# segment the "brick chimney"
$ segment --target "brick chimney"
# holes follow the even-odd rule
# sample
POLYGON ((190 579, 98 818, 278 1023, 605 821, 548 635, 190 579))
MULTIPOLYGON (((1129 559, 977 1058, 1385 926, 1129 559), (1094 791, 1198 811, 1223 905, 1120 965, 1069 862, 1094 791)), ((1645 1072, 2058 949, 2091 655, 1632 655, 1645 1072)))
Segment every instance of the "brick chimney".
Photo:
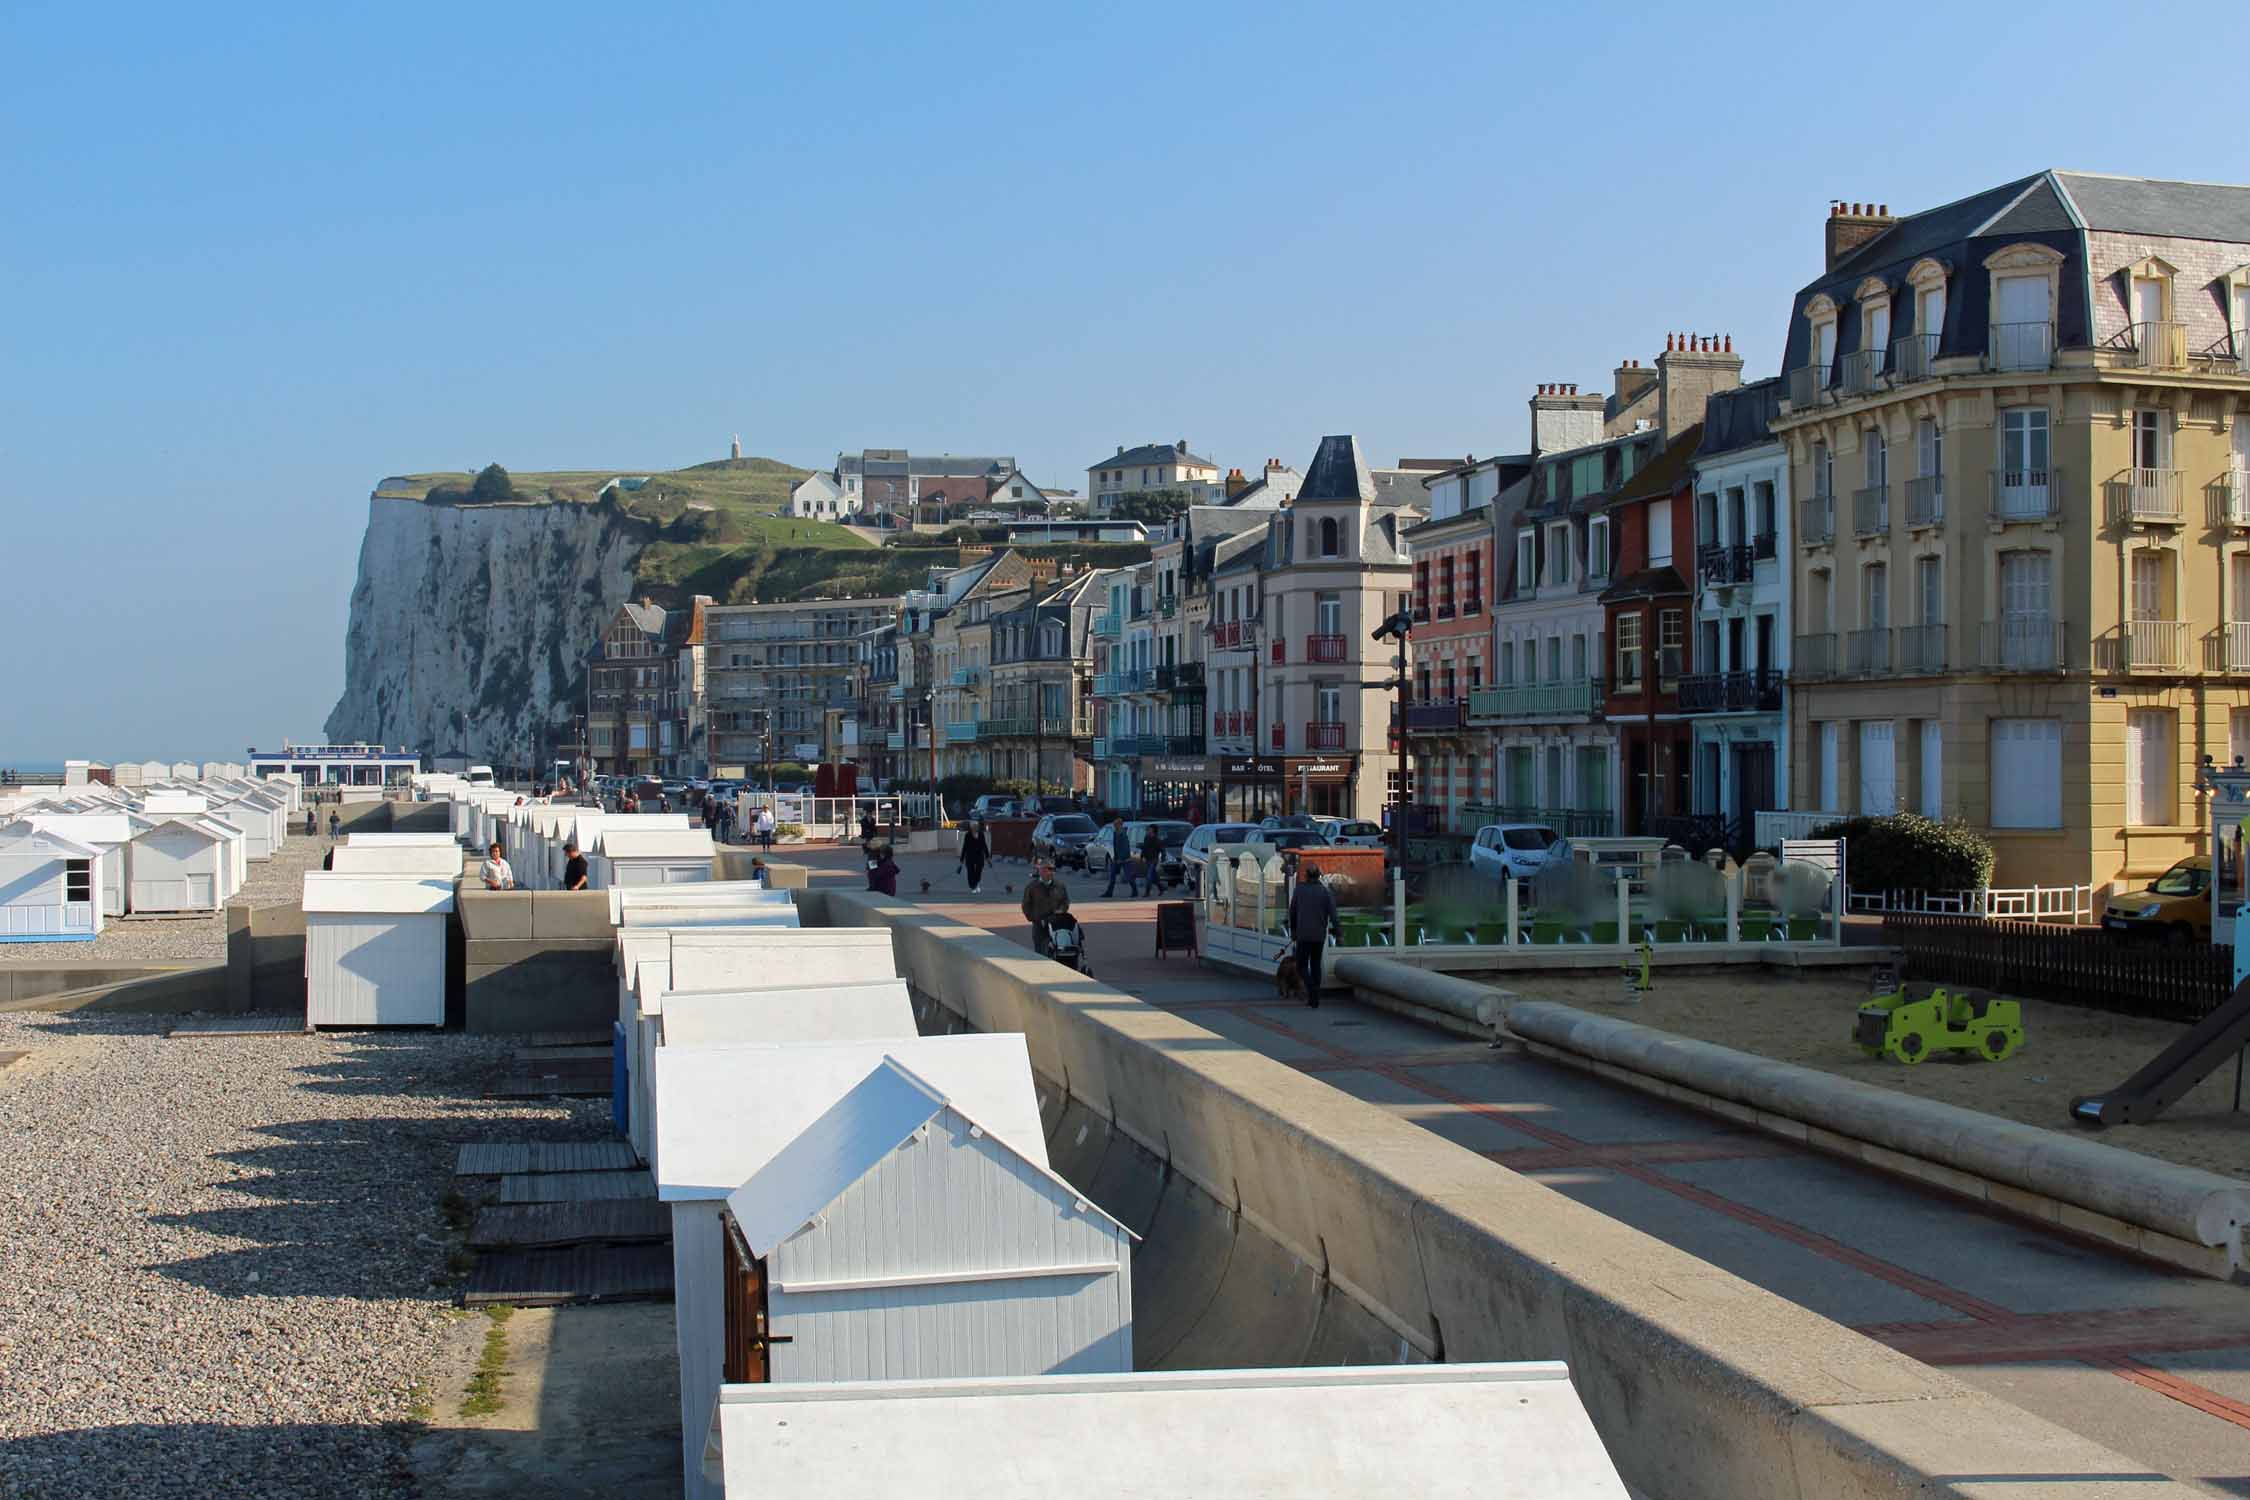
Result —
POLYGON ((1181 455, 1185 455, 1189 452, 1187 440, 1183 438, 1177 440, 1176 445, 1176 452, 1181 455))
POLYGON ((1237 467, 1229 470, 1224 482, 1224 492, 1228 499, 1232 499, 1248 486, 1249 482, 1241 469, 1237 467))
POLYGON ((1631 403, 1657 381, 1657 372, 1636 359, 1629 359, 1622 362, 1613 373, 1613 396, 1608 415, 1613 416, 1631 403))
POLYGON ((1662 440, 1668 443, 1681 432, 1703 420, 1705 405, 1710 394, 1740 386, 1743 359, 1732 350, 1731 335, 1699 334, 1669 334, 1666 352, 1658 357, 1658 425, 1662 440))
POLYGON ((1896 224, 1897 219, 1889 214, 1887 204, 1862 203, 1833 200, 1825 226, 1825 261, 1827 270, 1832 271, 1855 251, 1896 224))
POLYGON ((1536 452, 1557 452, 1597 442, 1603 437, 1604 397, 1596 393, 1579 394, 1576 384, 1555 382, 1540 384, 1530 402, 1532 448, 1536 452))

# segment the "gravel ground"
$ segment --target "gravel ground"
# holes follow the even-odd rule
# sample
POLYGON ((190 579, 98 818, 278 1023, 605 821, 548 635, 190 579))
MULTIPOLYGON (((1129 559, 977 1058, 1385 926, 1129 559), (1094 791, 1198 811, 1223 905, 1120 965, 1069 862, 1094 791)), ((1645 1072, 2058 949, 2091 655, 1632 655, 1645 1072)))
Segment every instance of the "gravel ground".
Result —
POLYGON ((446 1262, 458 1238, 440 1211, 460 1141, 595 1138, 608 1134, 605 1101, 492 1102, 478 1096, 512 1045, 507 1039, 402 1032, 165 1041, 162 1016, 85 1015, 0 1016, 0 1049, 31 1053, 0 1072, 0 1137, 12 1147, 0 1207, 0 1289, 0 1496, 409 1496, 405 1449, 419 1433, 411 1413, 433 1370, 458 1285, 446 1262))
MULTIPOLYGON (((102 933, 91 943, 0 943, 0 963, 50 963, 61 959, 127 962, 156 962, 225 958, 226 928, 223 912, 204 917, 106 918, 102 933)), ((271 860, 249 863, 243 890, 232 899, 260 906, 299 900, 304 872, 318 868, 331 843, 326 836, 308 837, 299 832, 292 834, 271 860)))

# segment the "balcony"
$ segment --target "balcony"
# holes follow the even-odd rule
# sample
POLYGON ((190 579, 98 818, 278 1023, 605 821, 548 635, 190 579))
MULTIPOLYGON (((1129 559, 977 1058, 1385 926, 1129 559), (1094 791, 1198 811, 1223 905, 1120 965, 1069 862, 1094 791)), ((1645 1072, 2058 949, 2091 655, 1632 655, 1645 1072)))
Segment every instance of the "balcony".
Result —
POLYGON ((1410 703, 1404 709, 1404 728, 1408 734, 1433 734, 1457 732, 1464 727, 1466 720, 1466 704, 1461 698, 1442 701, 1410 703))
POLYGON ((2065 622, 2045 612, 2008 612, 1982 625, 1980 665, 1987 670, 2006 672, 2057 672, 2066 666, 2065 622))
POLYGON ((1907 515, 1910 528, 1931 528, 1941 526, 1944 519, 1944 503, 1943 480, 1941 475, 1923 475, 1906 480, 1907 515))
POLYGON ((2107 512, 2112 523, 2180 525, 2184 518, 2182 472, 2174 469, 2128 468, 2104 485, 2107 512))
POLYGON ((1986 369, 1996 371, 2046 371, 2052 367, 2054 346, 2052 326, 2049 321, 1991 324, 1985 360, 1986 369))
POLYGON ((954 668, 950 674, 949 681, 951 686, 959 688, 977 687, 983 680, 983 669, 973 666, 954 668))
POLYGON ((947 744, 963 744, 974 743, 978 736, 978 723, 972 719, 947 723, 945 736, 947 744))
POLYGON ((2119 625, 2114 642, 2096 642, 2097 660, 2101 659, 2103 645, 2110 647, 2105 665, 2109 670, 2127 672, 2177 673, 2186 670, 2186 624, 2178 620, 2135 619, 2119 625))
POLYGON ((1022 718, 995 718, 979 720, 977 725, 979 741, 986 741, 1014 737, 1029 737, 1031 733, 1031 720, 1022 718))
POLYGON ((1305 639, 1306 661, 1312 663, 1344 663, 1347 659, 1347 638, 1341 634, 1310 634, 1305 639))
POLYGON ((2129 368, 2168 371, 2185 371, 2188 366, 2186 324, 2175 320, 2133 323, 2125 334, 2129 342, 2122 363, 2129 368))
POLYGON ((2222 626, 2217 641, 2220 670, 2229 675, 2250 675, 2250 621, 2233 621, 2222 626))
POLYGON ((1855 535, 1861 537, 1878 537, 1887 535, 1890 530, 1887 483, 1859 488, 1854 494, 1854 509, 1855 535))
POLYGON ((1888 674, 1892 667, 1892 632, 1886 627, 1849 632, 1846 636, 1846 669, 1851 676, 1875 676, 1888 674))
POLYGON ((2061 470, 2056 468, 1999 468, 1991 471, 1993 519, 2003 522, 2052 519, 2060 514, 2061 470))
POLYGON ((1834 500, 1832 495, 1816 494, 1800 502, 1799 542, 1804 546, 1827 545, 1834 539, 1834 500))
POLYGON ((1201 690, 1204 685, 1204 665, 1198 661, 1156 667, 1154 689, 1161 691, 1201 690))
POLYGON ((1940 334, 1935 333, 1909 334, 1892 342, 1892 380, 1895 385, 1934 378, 1934 364, 1938 356, 1940 334))
POLYGON ((1154 690, 1156 679, 1155 669, 1151 668, 1136 668, 1115 674, 1123 681, 1119 691, 1127 694, 1146 693, 1154 690))
POLYGON ((1899 628, 1897 632, 1897 651, 1896 670, 1902 674, 1935 674, 1944 672, 1947 667, 1947 650, 1946 627, 1942 624, 1925 624, 1899 628))
POLYGON ((1753 538, 1751 548, 1754 560, 1774 560, 1777 555, 1777 536, 1774 531, 1768 530, 1756 534, 1753 538))
POLYGON ((1830 373, 1826 366, 1809 365, 1788 371, 1787 389, 1791 406, 1798 410, 1807 410, 1822 400, 1829 399, 1830 373))
POLYGON ((1121 635, 1123 622, 1121 615, 1115 611, 1106 611, 1092 617, 1090 631, 1095 637, 1115 638, 1121 635))
POLYGON ((1710 543, 1698 546, 1696 564, 1697 576, 1700 583, 1713 586, 1729 586, 1750 581, 1754 563, 1752 548, 1746 545, 1710 543))
POLYGON ((1560 720, 1589 718, 1599 713, 1604 687, 1599 677, 1557 682, 1498 686, 1472 690, 1468 699, 1467 716, 1472 723, 1533 719, 1560 720))
POLYGON ((1680 710, 1685 713, 1776 712, 1781 707, 1782 685, 1778 674, 1761 670, 1693 674, 1681 677, 1678 688, 1680 710))
POLYGON ((1274 723, 1270 729, 1270 741, 1271 749, 1278 752, 1286 749, 1286 740, 1285 727, 1279 723, 1274 723))
POLYGON ((1201 755, 1206 753, 1207 745, 1205 735, 1197 734, 1172 735, 1165 738, 1164 743, 1165 753, 1177 755, 1201 755))
POLYGON ((1212 627, 1214 650, 1255 649, 1254 622, 1240 619, 1216 623, 1212 627))
POLYGON ((2210 523, 2215 526, 2250 528, 2250 470, 2234 469, 2222 476, 2206 489, 2210 511, 2210 523))
POLYGON ((1817 680, 1837 675, 1839 656, 1839 638, 1834 632, 1794 636, 1793 642, 1791 675, 1800 680, 1817 680))
POLYGON ((1305 746, 1308 752, 1339 751, 1345 748, 1348 725, 1342 721, 1308 721, 1305 725, 1305 746))
POLYGON ((1173 594, 1162 594, 1157 601, 1157 613, 1161 618, 1170 619, 1176 616, 1179 606, 1179 597, 1173 594))
POLYGON ((1847 353, 1842 359, 1839 385, 1844 395, 1865 395, 1880 389, 1887 366, 1887 349, 1878 348, 1847 353))
POLYGON ((1112 742, 1110 738, 1105 736, 1096 736, 1092 743, 1092 757, 1097 760, 1105 760, 1114 758, 1112 750, 1112 742))
POLYGON ((1120 695, 1125 691, 1121 681, 1129 674, 1119 672, 1096 673, 1092 681, 1092 694, 1098 697, 1112 697, 1120 695))
POLYGON ((905 749, 907 744, 907 734, 903 731, 895 730, 888 733, 886 739, 887 748, 894 751, 905 749))

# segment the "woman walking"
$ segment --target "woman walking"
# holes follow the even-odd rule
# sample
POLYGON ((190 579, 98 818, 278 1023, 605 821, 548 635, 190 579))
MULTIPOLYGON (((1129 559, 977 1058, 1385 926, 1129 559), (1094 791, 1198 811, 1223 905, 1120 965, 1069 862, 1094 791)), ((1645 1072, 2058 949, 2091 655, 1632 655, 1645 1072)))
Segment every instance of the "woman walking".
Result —
POLYGON ((981 821, 972 820, 964 834, 961 847, 959 868, 965 872, 970 894, 977 894, 980 890, 982 876, 990 854, 981 821))

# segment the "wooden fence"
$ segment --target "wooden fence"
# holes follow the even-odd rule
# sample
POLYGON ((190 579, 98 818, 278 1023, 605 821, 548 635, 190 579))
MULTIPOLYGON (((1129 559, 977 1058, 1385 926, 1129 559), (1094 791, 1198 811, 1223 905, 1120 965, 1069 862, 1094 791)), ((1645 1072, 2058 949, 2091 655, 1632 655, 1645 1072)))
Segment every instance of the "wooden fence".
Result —
POLYGON ((2124 939, 2095 928, 1961 917, 1892 915, 1883 918, 1884 940, 1904 951, 1907 979, 2192 1024, 2212 1012, 2232 994, 2232 950, 2204 943, 2175 947, 2124 939))

